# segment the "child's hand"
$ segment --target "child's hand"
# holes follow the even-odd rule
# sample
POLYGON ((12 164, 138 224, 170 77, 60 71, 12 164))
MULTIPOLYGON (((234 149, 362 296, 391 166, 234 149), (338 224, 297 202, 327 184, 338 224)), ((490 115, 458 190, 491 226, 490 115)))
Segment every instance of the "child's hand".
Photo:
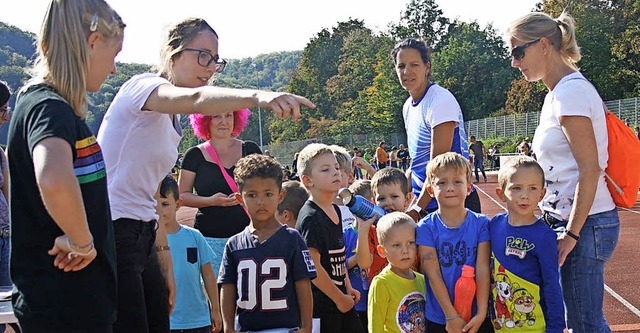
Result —
POLYGON ((360 301, 361 295, 359 291, 353 288, 349 288, 347 291, 350 296, 354 299, 354 303, 358 303, 360 301))
POLYGON ((462 333, 466 332, 463 329, 467 323, 460 317, 457 318, 452 320, 447 321, 445 326, 447 333, 462 333))
POLYGON ((222 318, 220 313, 221 312, 212 310, 211 312, 212 328, 212 332, 216 333, 221 331, 222 329, 222 318))
POLYGON ((336 303, 336 305, 338 308, 340 312, 345 313, 349 311, 354 307, 355 303, 353 298, 351 295, 343 294, 342 294, 336 303))
POLYGON ((371 219, 365 220, 362 219, 358 217, 356 217, 357 221, 358 219, 357 226, 358 233, 368 234, 371 227, 378 217, 378 216, 377 212, 371 219))
POLYGON ((311 329, 307 327, 302 327, 297 329, 296 333, 311 333, 311 329))
POLYGON ((364 166, 369 165, 362 157, 356 156, 352 158, 352 164, 356 167, 362 168, 364 166))
POLYGON ((466 333, 476 333, 480 328, 486 317, 484 317, 476 315, 477 316, 472 317, 468 323, 463 327, 462 331, 466 333))

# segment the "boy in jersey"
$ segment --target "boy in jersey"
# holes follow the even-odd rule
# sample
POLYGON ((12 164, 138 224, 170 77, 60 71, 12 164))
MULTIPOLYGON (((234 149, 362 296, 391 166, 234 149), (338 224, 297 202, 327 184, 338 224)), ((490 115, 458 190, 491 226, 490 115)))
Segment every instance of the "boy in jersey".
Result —
POLYGON ((250 224, 241 232, 230 238, 225 247, 218 283, 222 285, 221 290, 221 304, 224 328, 226 333, 268 331, 272 333, 301 332, 307 333, 311 332, 312 318, 312 296, 310 279, 316 278, 316 270, 306 245, 297 231, 279 223, 274 215, 284 195, 281 189, 283 179, 282 166, 274 159, 256 153, 238 160, 234 174, 239 190, 236 199, 245 206, 251 218, 250 224))

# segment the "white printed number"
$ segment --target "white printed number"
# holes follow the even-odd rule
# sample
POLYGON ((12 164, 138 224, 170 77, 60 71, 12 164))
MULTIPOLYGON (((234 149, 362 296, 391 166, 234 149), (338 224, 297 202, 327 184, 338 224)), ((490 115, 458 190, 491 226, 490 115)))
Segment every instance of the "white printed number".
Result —
POLYGON ((259 287, 260 288, 261 310, 282 310, 288 308, 287 299, 272 299, 271 290, 285 288, 287 275, 286 262, 282 259, 278 258, 276 259, 267 259, 261 265, 260 272, 258 272, 258 265, 255 261, 248 259, 240 261, 238 265, 238 275, 237 288, 239 296, 237 303, 237 307, 247 310, 252 310, 256 307, 258 297, 256 289, 258 288, 257 284, 258 274, 265 275, 269 275, 272 269, 277 269, 277 277, 264 279, 259 287), (243 295, 244 290, 243 285, 246 285, 248 290, 247 295, 243 295))

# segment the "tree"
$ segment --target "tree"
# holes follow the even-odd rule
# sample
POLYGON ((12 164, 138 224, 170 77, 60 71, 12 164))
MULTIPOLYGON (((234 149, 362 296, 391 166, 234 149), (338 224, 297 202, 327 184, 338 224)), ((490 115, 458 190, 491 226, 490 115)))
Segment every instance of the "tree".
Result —
POLYGON ((516 71, 510 67, 509 61, 502 39, 491 26, 481 29, 477 22, 468 23, 462 22, 456 22, 452 27, 445 38, 447 44, 441 46, 440 50, 433 54, 432 67, 433 77, 443 86, 450 90, 456 97, 467 120, 481 118, 494 111, 503 107, 506 100, 506 93, 512 80, 516 78, 516 71))
POLYGON ((445 34, 449 24, 449 19, 443 16, 443 13, 434 0, 412 0, 402 14, 400 22, 396 24, 392 24, 389 29, 392 36, 398 39, 413 38, 421 38, 425 40, 429 46, 436 46, 444 34, 445 34))

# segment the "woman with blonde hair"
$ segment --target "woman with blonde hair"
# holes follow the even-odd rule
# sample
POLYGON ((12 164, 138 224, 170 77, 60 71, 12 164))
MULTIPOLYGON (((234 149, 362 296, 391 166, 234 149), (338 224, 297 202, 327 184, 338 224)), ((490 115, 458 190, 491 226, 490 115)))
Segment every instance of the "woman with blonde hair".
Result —
POLYGON ((169 173, 178 156, 177 148, 181 138, 180 114, 224 115, 235 110, 257 106, 271 109, 279 117, 291 116, 295 119, 299 116, 300 105, 315 106, 305 98, 288 93, 223 88, 206 85, 214 74, 223 70, 227 62, 218 56, 218 35, 205 20, 195 18, 184 20, 171 27, 162 46, 160 72, 136 75, 122 85, 106 113, 98 135, 98 141, 104 150, 112 215, 114 223, 118 261, 118 317, 113 330, 117 332, 167 332, 169 328, 169 314, 175 298, 175 285, 170 254, 163 223, 157 223, 156 202, 154 196, 162 179, 169 173))
POLYGON ((87 110, 86 92, 97 92, 108 75, 115 73, 115 58, 121 49, 125 24, 104 0, 50 0, 38 39, 38 54, 35 76, 19 93, 12 122, 9 129, 8 149, 10 173, 11 213, 12 228, 11 273, 16 289, 13 296, 14 311, 24 332, 111 332, 116 313, 116 258, 113 227, 111 221, 105 169, 100 147, 85 121, 87 110))
POLYGON ((519 69, 527 81, 532 82, 542 80, 548 89, 541 112, 539 125, 534 135, 532 149, 545 173, 547 192, 540 205, 545 220, 551 227, 560 232, 558 239, 558 253, 564 297, 567 311, 567 325, 575 333, 611 332, 603 314, 604 284, 604 266, 613 254, 619 236, 620 224, 618 213, 605 183, 604 174, 608 158, 607 148, 608 140, 603 102, 595 88, 580 72, 576 64, 582 58, 576 40, 573 19, 564 12, 555 19, 544 13, 530 13, 513 22, 507 32, 512 58, 512 66, 519 69))

